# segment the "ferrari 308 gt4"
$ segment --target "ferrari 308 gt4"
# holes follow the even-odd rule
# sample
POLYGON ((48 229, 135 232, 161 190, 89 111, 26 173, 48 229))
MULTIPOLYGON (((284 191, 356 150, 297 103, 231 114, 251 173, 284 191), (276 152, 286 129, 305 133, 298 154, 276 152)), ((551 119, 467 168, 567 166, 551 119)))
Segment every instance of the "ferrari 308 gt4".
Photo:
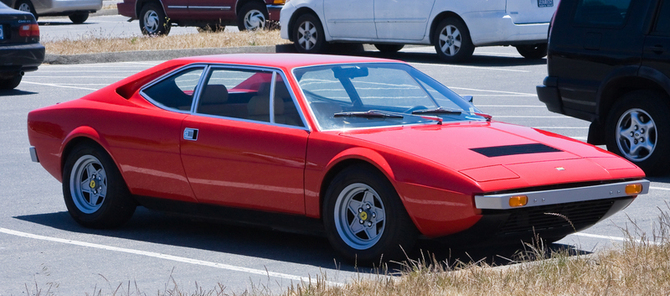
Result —
POLYGON ((98 228, 116 227, 130 219, 137 206, 249 223, 270 224, 297 219, 301 225, 312 225, 324 232, 336 251, 359 262, 402 257, 418 237, 451 239, 461 244, 504 244, 533 239, 536 235, 553 242, 575 231, 582 230, 626 207, 640 194, 648 193, 649 184, 643 172, 629 161, 591 145, 546 131, 494 121, 464 98, 406 63, 384 59, 341 56, 286 54, 241 54, 182 58, 168 61, 80 98, 29 112, 28 125, 31 157, 62 183, 64 198, 70 215, 83 226, 98 228))

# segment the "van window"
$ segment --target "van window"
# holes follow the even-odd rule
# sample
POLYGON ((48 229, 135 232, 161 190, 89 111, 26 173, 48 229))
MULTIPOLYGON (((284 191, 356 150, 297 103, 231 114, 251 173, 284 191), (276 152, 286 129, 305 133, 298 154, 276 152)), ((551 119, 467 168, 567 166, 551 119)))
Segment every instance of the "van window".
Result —
POLYGON ((623 26, 627 14, 632 0, 579 0, 574 15, 574 22, 580 25, 598 27, 619 27, 623 26))
POLYGON ((664 0, 657 14, 657 18, 653 33, 656 35, 670 36, 670 0, 664 0))

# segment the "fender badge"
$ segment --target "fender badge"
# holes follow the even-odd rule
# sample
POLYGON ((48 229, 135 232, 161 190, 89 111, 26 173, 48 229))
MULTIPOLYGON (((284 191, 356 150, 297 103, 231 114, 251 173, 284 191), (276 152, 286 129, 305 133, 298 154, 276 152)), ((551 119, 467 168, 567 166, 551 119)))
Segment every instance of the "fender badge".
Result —
POLYGON ((555 169, 558 171, 565 171, 565 168, 563 167, 556 167, 555 169))

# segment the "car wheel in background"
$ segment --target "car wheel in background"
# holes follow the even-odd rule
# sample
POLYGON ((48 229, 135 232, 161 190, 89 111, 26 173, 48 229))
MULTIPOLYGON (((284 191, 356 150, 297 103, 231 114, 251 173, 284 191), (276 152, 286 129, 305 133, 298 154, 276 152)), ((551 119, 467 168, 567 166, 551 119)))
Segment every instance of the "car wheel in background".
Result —
POLYGON ((89 16, 89 12, 79 12, 69 15, 69 19, 75 24, 81 24, 85 22, 88 18, 89 16))
POLYGON ((84 226, 94 228, 109 228, 119 226, 128 221, 135 211, 136 205, 116 165, 102 148, 92 145, 79 145, 70 152, 65 162, 63 173, 63 194, 68 211, 75 221, 84 226))
POLYGON ((247 4, 243 6, 238 15, 238 28, 240 31, 247 30, 254 30, 265 29, 266 27, 268 16, 265 6, 261 5, 262 4, 256 2, 252 2, 247 4))
POLYGON ((385 53, 393 53, 397 52, 403 48, 404 46, 404 44, 374 44, 375 48, 377 48, 380 52, 385 53))
POLYGON ((14 76, 9 78, 4 78, 0 79, 0 89, 5 90, 10 90, 16 88, 20 83, 22 79, 22 75, 18 74, 14 76))
POLYGON ((140 28, 143 34, 148 35, 168 35, 171 29, 171 25, 161 7, 161 6, 155 3, 148 3, 143 6, 139 18, 140 28))
POLYGON ((22 11, 32 13, 35 18, 36 21, 38 18, 38 17, 34 8, 33 4, 28 0, 18 0, 15 5, 15 9, 22 11))
POLYGON ((300 16, 293 27, 293 36, 294 44, 298 52, 307 53, 313 53, 320 52, 324 47, 326 42, 322 25, 317 16, 308 13, 300 16))
POLYGON ((530 59, 540 59, 546 56, 547 54, 547 44, 545 43, 540 43, 542 44, 524 45, 517 45, 516 48, 519 53, 520 54, 524 57, 530 59))
POLYGON ((361 263, 377 263, 382 260, 404 259, 405 251, 410 251, 417 237, 417 231, 394 188, 384 176, 369 165, 355 165, 344 170, 336 176, 328 188, 325 196, 323 216, 327 236, 333 247, 347 259, 361 263))
POLYGON ((450 63, 455 62, 460 62, 465 60, 471 56, 474 50, 474 46, 471 40, 469 31, 466 25, 460 19, 453 17, 448 17, 440 22, 434 32, 434 43, 438 56, 443 60, 450 63))
POLYGON ((659 92, 651 90, 637 90, 624 95, 613 107, 607 118, 606 129, 606 140, 608 150, 624 157, 642 168, 646 173, 651 175, 669 172, 670 156, 670 120, 668 116, 670 109, 667 96, 659 92))

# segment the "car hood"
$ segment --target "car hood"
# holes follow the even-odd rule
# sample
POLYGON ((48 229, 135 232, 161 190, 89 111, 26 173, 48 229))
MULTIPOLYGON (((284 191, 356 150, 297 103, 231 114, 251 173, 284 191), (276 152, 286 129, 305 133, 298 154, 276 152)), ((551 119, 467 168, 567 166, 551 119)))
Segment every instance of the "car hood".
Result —
POLYGON ((452 124, 406 127, 371 130, 360 130, 341 132, 342 136, 355 138, 369 143, 383 146, 390 151, 395 151, 405 155, 412 155, 418 159, 458 172, 478 183, 516 179, 523 180, 523 186, 544 186, 549 184, 609 180, 634 177, 639 178, 644 177, 644 173, 633 164, 622 158, 594 146, 563 136, 536 129, 498 122, 466 122, 452 124))

